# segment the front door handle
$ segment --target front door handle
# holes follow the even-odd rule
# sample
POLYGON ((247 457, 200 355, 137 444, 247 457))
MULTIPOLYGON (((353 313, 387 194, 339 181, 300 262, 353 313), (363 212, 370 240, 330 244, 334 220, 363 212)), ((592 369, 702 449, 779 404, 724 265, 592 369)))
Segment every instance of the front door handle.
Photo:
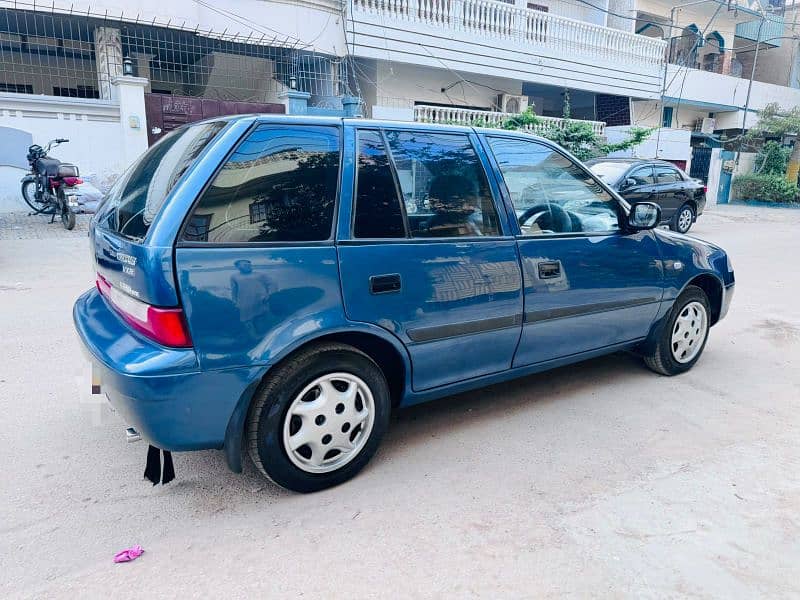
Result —
POLYGON ((400 291, 402 286, 401 281, 401 276, 398 274, 384 274, 380 275, 374 275, 369 277, 369 286, 371 294, 379 294, 396 292, 400 291))
POLYGON ((561 277, 561 266, 560 261, 546 261, 538 263, 538 274, 540 279, 552 279, 561 277))

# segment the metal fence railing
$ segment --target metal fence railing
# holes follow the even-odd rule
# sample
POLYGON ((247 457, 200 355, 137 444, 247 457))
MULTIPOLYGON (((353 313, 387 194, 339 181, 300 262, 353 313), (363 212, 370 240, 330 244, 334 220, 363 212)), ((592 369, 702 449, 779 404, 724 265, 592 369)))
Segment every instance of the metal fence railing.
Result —
POLYGON ((264 102, 275 101, 278 93, 288 88, 309 92, 313 103, 325 103, 330 98, 352 93, 347 59, 319 53, 300 42, 269 36, 243 35, 207 30, 189 30, 150 23, 140 23, 87 13, 44 12, 22 2, 8 2, 11 8, 0 5, 0 92, 7 92, 88 98, 112 98, 112 78, 125 73, 149 78, 151 92, 239 101, 264 102))

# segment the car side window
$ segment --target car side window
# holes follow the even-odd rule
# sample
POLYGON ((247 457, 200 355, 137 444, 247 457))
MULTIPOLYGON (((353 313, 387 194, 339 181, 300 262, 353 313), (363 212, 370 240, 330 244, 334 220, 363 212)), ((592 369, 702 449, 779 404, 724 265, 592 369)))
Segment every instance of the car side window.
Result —
POLYGON ((334 210, 339 176, 340 134, 338 128, 329 126, 287 126, 262 124, 247 136, 221 168, 196 204, 183 235, 185 241, 215 243, 241 243, 291 241, 323 241, 331 238, 334 210))
POLYGON ((637 168, 626 177, 632 179, 636 182, 635 185, 651 185, 655 184, 655 180, 651 166, 647 166, 645 167, 637 168))
POLYGON ((656 166, 655 169, 657 184, 673 183, 683 180, 682 179, 678 171, 671 167, 665 166, 656 166))
POLYGON ((509 193, 523 235, 540 235, 585 232, 608 232, 620 230, 616 201, 582 168, 566 156, 546 145, 538 142, 504 137, 488 137, 488 143, 495 157, 509 193))
POLYGON ((478 156, 467 135, 456 133, 432 133, 424 131, 409 131, 385 130, 386 136, 405 205, 411 237, 441 238, 483 236, 495 236, 500 234, 498 216, 485 172, 478 156))
POLYGON ((393 175, 381 132, 377 130, 358 130, 358 153, 355 214, 353 233, 355 238, 404 238, 406 234, 402 210, 393 175))

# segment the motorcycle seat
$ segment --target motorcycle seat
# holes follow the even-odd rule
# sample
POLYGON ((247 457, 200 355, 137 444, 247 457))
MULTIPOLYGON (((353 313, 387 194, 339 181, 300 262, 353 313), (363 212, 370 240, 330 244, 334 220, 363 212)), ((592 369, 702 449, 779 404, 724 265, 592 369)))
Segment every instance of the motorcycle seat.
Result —
POLYGON ((68 177, 79 177, 79 170, 77 166, 73 164, 67 163, 62 163, 58 165, 57 172, 57 177, 61 178, 68 177))
POLYGON ((49 157, 42 157, 37 159, 36 166, 38 171, 43 174, 52 177, 58 176, 58 170, 60 165, 62 164, 60 160, 49 157))

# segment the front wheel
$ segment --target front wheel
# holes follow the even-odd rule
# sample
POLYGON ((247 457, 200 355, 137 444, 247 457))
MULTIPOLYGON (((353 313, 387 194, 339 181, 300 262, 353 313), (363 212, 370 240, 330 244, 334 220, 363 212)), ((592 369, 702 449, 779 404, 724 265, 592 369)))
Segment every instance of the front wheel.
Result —
POLYGON ((690 229, 695 220, 695 214, 694 210, 690 204, 683 204, 673 217, 673 221, 670 225, 673 230, 683 234, 687 233, 690 229))
POLYGON ((36 200, 36 180, 24 180, 21 185, 21 193, 26 204, 36 213, 41 213, 48 206, 44 203, 36 200))
POLYGON ((375 452, 388 425, 391 407, 388 386, 381 370, 371 358, 353 347, 340 344, 323 344, 301 352, 280 366, 265 381, 255 394, 248 417, 247 432, 249 453, 254 464, 264 475, 282 487, 299 492, 313 492, 340 484, 355 476, 367 463, 375 452))
POLYGON ((679 374, 691 369, 698 360, 704 349, 710 328, 710 305, 706 294, 700 287, 689 285, 676 300, 656 346, 652 354, 644 356, 645 363, 652 371, 669 376, 679 374))

